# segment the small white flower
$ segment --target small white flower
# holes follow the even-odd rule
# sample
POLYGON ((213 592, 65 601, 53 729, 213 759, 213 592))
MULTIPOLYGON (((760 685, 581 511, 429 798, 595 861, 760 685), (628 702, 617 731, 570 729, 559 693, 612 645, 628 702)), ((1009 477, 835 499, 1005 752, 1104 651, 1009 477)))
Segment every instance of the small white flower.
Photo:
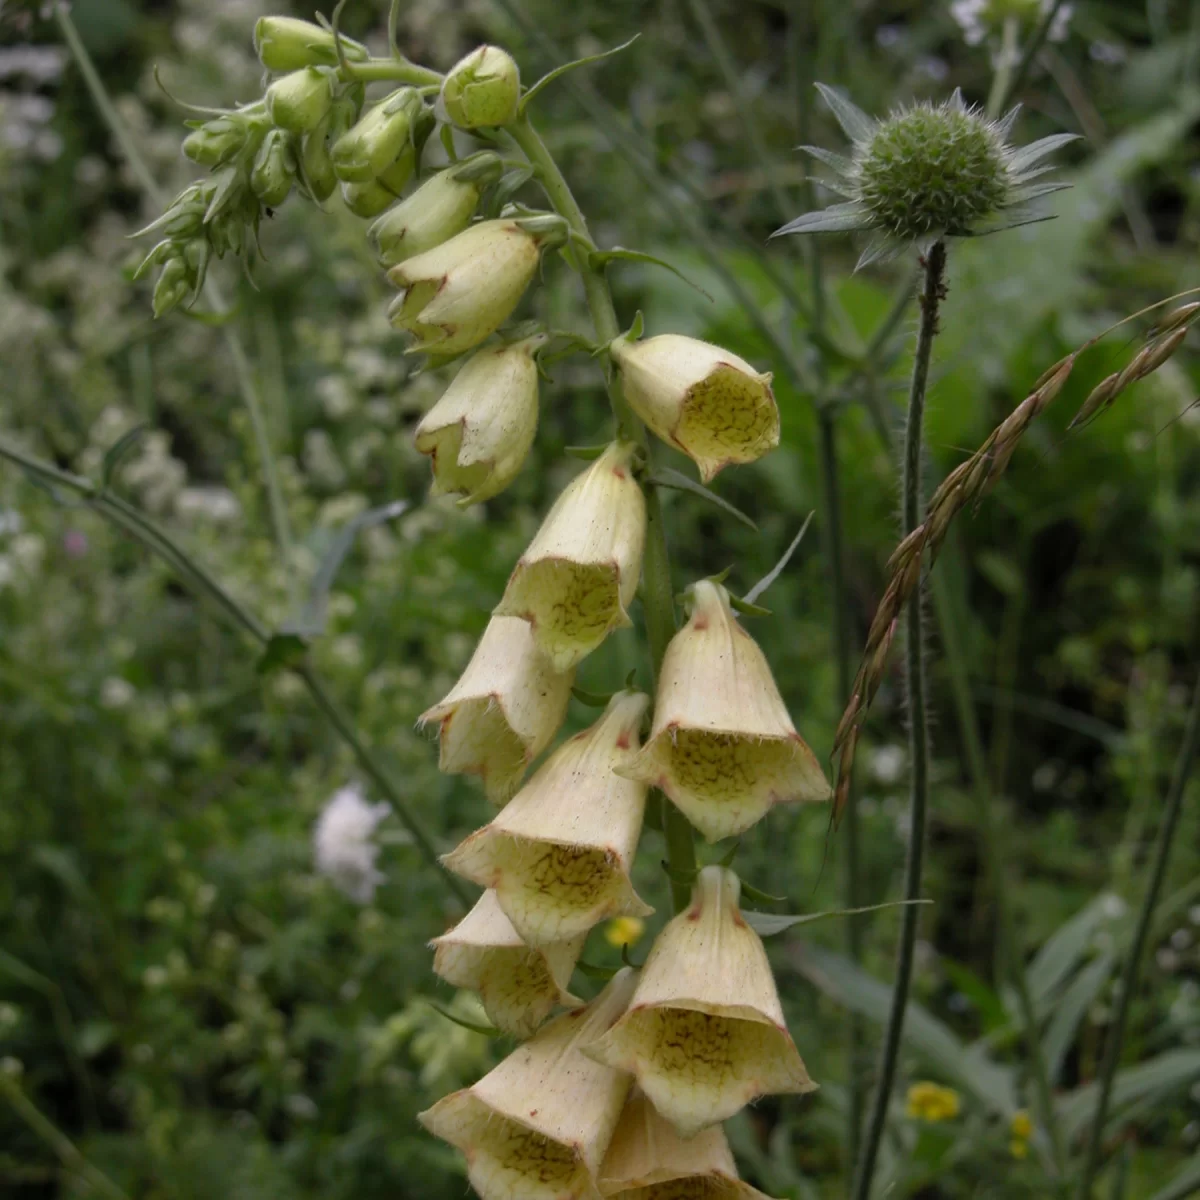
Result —
POLYGON ((114 676, 106 678, 101 685, 100 694, 100 703, 102 707, 112 710, 118 710, 128 707, 135 697, 136 691, 132 684, 123 678, 114 676))
POLYGON ((235 495, 227 488, 216 486, 183 487, 175 499, 175 513, 183 521, 206 521, 216 524, 227 524, 237 521, 241 515, 241 506, 235 495))
POLYGON ((375 889, 386 877, 375 866, 379 848, 371 840, 377 826, 391 811, 387 803, 373 805, 366 802, 361 790, 356 784, 338 790, 325 806, 315 826, 313 838, 316 869, 351 899, 364 904, 372 900, 375 889))

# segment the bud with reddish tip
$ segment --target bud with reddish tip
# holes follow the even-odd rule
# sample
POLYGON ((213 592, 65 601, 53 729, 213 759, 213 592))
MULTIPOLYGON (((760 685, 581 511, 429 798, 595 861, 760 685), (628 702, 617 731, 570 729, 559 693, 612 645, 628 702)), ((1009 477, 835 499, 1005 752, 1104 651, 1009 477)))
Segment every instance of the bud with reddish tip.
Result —
POLYGON ((464 365, 441 398, 419 423, 414 437, 417 450, 431 457, 434 479, 432 494, 461 493, 461 507, 494 497, 516 477, 533 442, 538 421, 538 369, 532 353, 547 340, 543 334, 515 343, 478 350, 464 365))
POLYGON ((316 128, 329 111, 333 102, 332 77, 327 71, 318 68, 308 67, 290 73, 274 81, 267 89, 265 99, 267 111, 275 125, 292 133, 303 134, 316 128))
POLYGON ((449 121, 463 129, 509 124, 517 117, 520 94, 519 68, 511 55, 496 46, 483 45, 460 60, 447 74, 442 85, 441 104, 449 121))
POLYGON ((586 1054, 611 1067, 633 1074, 649 1101, 686 1139, 738 1112, 746 1104, 764 1094, 809 1092, 815 1089, 787 1029, 763 943, 740 914, 738 877, 727 869, 713 864, 700 870, 689 907, 671 920, 658 937, 645 964, 628 1011, 607 1034, 585 1048, 586 1054))
POLYGON ((531 623, 536 643, 559 670, 569 669, 598 646, 611 631, 631 624, 627 610, 636 592, 641 571, 646 525, 646 508, 643 494, 631 468, 637 445, 617 441, 564 489, 514 570, 496 614, 524 617, 531 623))
POLYGON ((488 889, 467 916, 449 932, 433 940, 435 973, 452 985, 478 992, 489 1019, 502 1031, 522 1039, 530 1037, 557 1006, 576 1007, 582 1003, 568 991, 570 979, 583 946, 584 936, 535 948, 525 944, 500 907, 494 892, 488 889))
POLYGON ((604 919, 619 915, 646 915, 653 911, 635 894, 630 876, 644 814, 646 788, 613 773, 637 752, 639 727, 650 701, 641 692, 625 691, 614 696, 601 718, 589 729, 562 744, 490 824, 470 836, 443 859, 449 869, 481 885, 495 889, 500 906, 528 945, 542 945, 580 936, 604 919))
POLYGON ((425 1128, 465 1153, 469 1181, 482 1200, 602 1200, 595 1181, 631 1084, 629 1076, 586 1058, 580 1048, 606 1032, 626 1008, 637 976, 625 967, 589 1006, 557 1017, 472 1087, 450 1094, 418 1117, 425 1128))
POLYGON ((690 619, 669 643, 660 673, 651 735, 641 753, 625 771, 633 778, 660 788, 710 842, 739 834, 760 820, 774 804, 828 799, 831 790, 817 760, 792 723, 762 651, 736 619, 725 587, 706 579, 690 588, 690 619))
POLYGON ((705 483, 711 480, 724 466, 755 461, 779 444, 780 420, 769 373, 760 373, 737 355, 708 343, 680 335, 666 334, 639 341, 624 335, 611 342, 610 349, 628 403, 657 437, 681 450, 694 460, 705 483))
POLYGON ((481 775, 490 801, 502 805, 514 792, 529 763, 547 747, 563 720, 570 697, 572 673, 556 673, 536 648, 528 623, 514 618, 492 617, 464 673, 444 699, 421 715, 420 724, 438 722, 440 744, 439 768, 448 774, 467 773, 481 775))

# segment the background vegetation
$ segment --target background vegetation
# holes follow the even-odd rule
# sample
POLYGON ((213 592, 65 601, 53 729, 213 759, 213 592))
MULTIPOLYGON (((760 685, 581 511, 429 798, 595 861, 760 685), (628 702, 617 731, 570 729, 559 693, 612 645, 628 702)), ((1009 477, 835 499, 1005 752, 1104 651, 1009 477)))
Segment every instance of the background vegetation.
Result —
MULTIPOLYGON (((313 872, 310 832, 321 807, 357 770, 289 670, 263 670, 249 643, 156 560, 84 509, 4 466, 0 490, 0 1193, 24 1199, 125 1193, 135 1198, 461 1197, 466 1184, 452 1154, 416 1129, 414 1113, 475 1076, 501 1051, 423 1003, 453 998, 431 975, 426 945, 458 912, 390 818, 383 825, 385 885, 359 906, 313 872)), ((1003 887, 1022 945, 1064 1137, 1085 1138, 1100 1055, 1196 668, 1200 549, 1200 410, 1192 409, 1197 363, 1187 349, 1083 432, 1064 433, 1067 416, 1129 353, 1124 333, 1090 352, 976 518, 961 520, 936 573, 932 661, 936 722, 928 896, 895 1120, 879 1177, 905 1196, 1040 1195, 1045 1148, 1013 1136, 1012 1114, 1031 1105, 1019 1007, 997 964, 995 885, 1003 887), (956 1090, 958 1115, 935 1122, 904 1113, 904 1088, 927 1079, 956 1090), (1003 836, 1004 874, 989 878, 979 800, 1003 836)), ((823 758, 841 710, 834 616, 861 645, 895 540, 896 463, 889 445, 900 411, 912 312, 874 346, 910 263, 855 274, 847 238, 821 243, 830 307, 824 341, 810 336, 811 261, 798 245, 763 246, 770 229, 807 206, 801 140, 837 147, 842 137, 814 100, 814 78, 845 87, 868 112, 959 87, 982 103, 993 77, 988 47, 968 46, 946 6, 909 0, 559 4, 540 0, 416 0, 402 11, 401 41, 412 58, 443 69, 483 39, 509 46, 527 75, 642 34, 626 53, 542 97, 539 118, 602 241, 664 256, 709 295, 652 266, 614 267, 620 316, 709 338, 776 372, 785 442, 761 464, 722 476, 717 490, 758 522, 757 537, 689 494, 672 494, 668 515, 679 580, 725 568, 745 587, 769 569, 811 509, 823 524, 820 405, 836 405, 849 606, 834 614, 827 540, 810 533, 754 628, 802 732, 823 758)), ((424 500, 428 469, 407 434, 444 384, 414 371, 384 316, 388 291, 355 217, 292 202, 266 227, 255 289, 238 283, 234 320, 268 411, 301 578, 310 577, 350 518, 399 497, 414 511, 362 533, 338 577, 312 658, 445 847, 479 823, 485 804, 473 783, 437 775, 434 750, 413 722, 459 673, 514 561, 573 465, 562 450, 605 437, 607 406, 594 368, 570 359, 545 391, 537 455, 506 495, 468 513, 424 500)), ((138 423, 148 427, 122 462, 117 485, 274 628, 293 611, 226 331, 198 314, 151 320, 148 285, 128 282, 140 251, 129 235, 158 213, 112 141, 53 25, 31 5, 0 6, 0 433, 47 460, 98 479, 106 451, 138 423)), ((927 420, 934 476, 961 462, 1049 364, 1121 315, 1197 283, 1200 10, 1179 0, 1081 0, 1066 40, 1049 46, 1022 87, 1021 141, 1063 129, 1081 132, 1055 221, 956 247, 927 420)), ((1200 1184, 1200 808, 1186 805, 1116 1089, 1104 1195, 1181 1197, 1200 1184)), ((770 943, 795 1038, 821 1092, 744 1113, 732 1130, 745 1175, 775 1197, 832 1197, 845 1191, 846 1028, 857 1012, 873 1045, 886 1008, 896 917, 884 911, 863 924, 863 967, 844 957, 845 924, 831 919, 770 943)), ((259 94, 250 31, 266 0, 75 0, 74 19, 158 183, 173 193, 194 171, 179 155, 181 114, 151 77, 195 103, 230 104, 259 94)), ((903 714, 897 687, 884 685, 859 756, 864 903, 896 896, 905 843, 903 714)), ((817 811, 780 815, 744 840, 739 870, 807 911, 840 906, 843 843, 817 811)), ((556 327, 585 327, 574 280, 556 262, 537 301, 556 327)), ((625 635, 579 682, 600 691, 641 663, 625 635)), ((348 31, 379 40, 385 5, 359 0, 345 15, 348 31)), ((648 863, 638 889, 665 908, 666 878, 648 863)), ((589 959, 617 958, 599 932, 589 959)))

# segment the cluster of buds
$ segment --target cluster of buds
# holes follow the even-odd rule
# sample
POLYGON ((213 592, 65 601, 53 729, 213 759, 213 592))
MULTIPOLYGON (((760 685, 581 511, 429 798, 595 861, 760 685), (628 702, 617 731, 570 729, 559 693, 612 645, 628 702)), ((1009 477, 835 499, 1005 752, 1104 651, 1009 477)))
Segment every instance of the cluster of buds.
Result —
MULTIPOLYGON (((1026 431, 1065 387, 1081 354, 1101 340, 1101 333, 1044 371, 1022 402, 992 431, 972 456, 950 472, 930 498, 924 520, 897 547, 887 562, 888 580, 869 629, 863 656, 835 736, 833 752, 838 764, 834 803, 835 822, 847 803, 860 729, 886 673, 888 659, 901 613, 918 588, 924 568, 934 563, 955 517, 968 505, 977 506, 1002 476, 1026 431)), ((1124 369, 1111 373, 1091 390, 1067 428, 1078 428, 1112 405, 1128 387, 1156 371, 1176 353, 1200 313, 1200 302, 1192 302, 1168 312, 1149 332, 1141 348, 1124 369)))

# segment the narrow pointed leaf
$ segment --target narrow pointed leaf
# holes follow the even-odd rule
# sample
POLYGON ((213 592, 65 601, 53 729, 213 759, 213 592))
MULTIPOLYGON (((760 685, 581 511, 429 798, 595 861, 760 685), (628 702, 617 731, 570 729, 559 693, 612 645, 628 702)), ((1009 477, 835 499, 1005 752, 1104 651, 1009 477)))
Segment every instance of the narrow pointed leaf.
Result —
POLYGON ((877 127, 877 123, 841 93, 821 83, 816 83, 816 87, 827 105, 847 135, 853 142, 864 143, 870 141, 877 127))
POLYGON ((747 604, 754 604, 757 600, 775 581, 786 567, 805 535, 815 512, 810 512, 798 533, 774 567, 748 591, 743 599, 747 604))
POLYGON ((1052 1019, 1043 1039, 1043 1054, 1049 1079, 1053 1083, 1058 1077, 1067 1054, 1075 1040, 1082 1021, 1112 974, 1116 962, 1112 954, 1101 955, 1079 972, 1054 1006, 1052 1019))
MULTIPOLYGON (((1200 1049, 1172 1050, 1119 1071, 1115 1076, 1106 1132, 1123 1121, 1125 1113, 1132 1105, 1151 1099, 1160 1102, 1181 1094, 1200 1078, 1200 1049)), ((1082 1134, 1093 1120, 1098 1093, 1098 1085, 1093 1082, 1076 1089, 1059 1102, 1060 1123, 1064 1135, 1072 1140, 1082 1134)))
POLYGON ((655 265, 665 268, 702 295, 711 301, 714 297, 668 261, 651 254, 617 246, 603 251, 594 251, 588 255, 589 263, 595 270, 614 260, 628 261, 655 265))
POLYGON ((896 257, 903 248, 903 244, 884 236, 880 236, 873 239, 863 251, 854 267, 855 272, 875 263, 885 263, 896 257))
POLYGON ((854 161, 848 157, 818 146, 802 145, 800 149, 832 168, 840 174, 849 177, 853 176, 855 169, 854 161))
POLYGON ((1184 1166, 1180 1172, 1175 1175, 1165 1187, 1154 1193, 1150 1200, 1184 1200, 1200 1192, 1200 1158, 1196 1158, 1191 1163, 1184 1166))
POLYGON ((606 707, 612 698, 612 694, 589 691, 574 685, 571 690, 572 696, 585 706, 602 709, 606 707))
POLYGON ((888 902, 867 906, 805 914, 775 914, 742 910, 742 916, 751 927, 762 937, 774 936, 796 926, 836 916, 849 916, 914 905, 925 905, 934 903, 929 899, 919 899, 888 902))
POLYGON ((594 964, 581 959, 576 964, 576 969, 586 977, 607 982, 616 974, 618 968, 594 964))
POLYGON ((688 492, 701 497, 730 515, 757 533, 758 528, 754 521, 735 506, 712 491, 708 487, 669 467, 659 467, 648 478, 649 482, 657 486, 688 492))
POLYGON ((498 1039, 505 1036, 500 1030, 490 1025, 474 1022, 459 1016, 435 1000, 425 997, 426 1003, 446 1019, 459 1026, 468 1030, 482 1035, 490 1039, 498 1039))
POLYGON ((1080 135, 1072 133, 1062 133, 1045 137, 1015 150, 1008 161, 1009 171, 1015 173, 1021 173, 1034 164, 1064 146, 1079 139, 1080 135))
POLYGON ((109 488, 121 462, 150 428, 149 423, 143 422, 134 426, 119 438, 104 454, 101 469, 101 482, 103 488, 109 488))
POLYGON ((1096 897, 1055 931, 1042 946, 1027 969, 1027 985, 1038 1008, 1047 1008, 1060 987, 1086 957, 1094 935, 1103 927, 1116 919, 1113 915, 1114 904, 1124 904, 1114 893, 1103 893, 1096 897))
POLYGON ((623 51, 633 44, 640 35, 636 35, 624 43, 608 50, 564 64, 552 70, 540 78, 525 94, 520 103, 519 112, 523 113, 532 100, 548 85, 563 75, 579 67, 598 63, 623 51))
POLYGON ((771 238, 800 233, 833 232, 853 231, 867 228, 869 224, 868 213, 856 202, 848 202, 831 206, 825 209, 803 214, 782 226, 771 234, 771 238))

